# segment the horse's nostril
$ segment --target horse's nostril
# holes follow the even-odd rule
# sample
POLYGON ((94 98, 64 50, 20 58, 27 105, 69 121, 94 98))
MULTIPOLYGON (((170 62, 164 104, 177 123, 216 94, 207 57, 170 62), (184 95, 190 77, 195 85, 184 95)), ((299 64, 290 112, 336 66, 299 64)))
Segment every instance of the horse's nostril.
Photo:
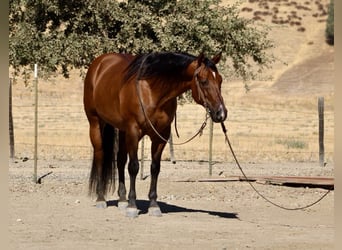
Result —
POLYGON ((221 105, 220 106, 218 109, 214 114, 213 120, 216 122, 221 122, 225 120, 227 115, 227 112, 225 108, 221 105))
POLYGON ((222 111, 220 110, 219 109, 216 113, 216 117, 219 121, 222 117, 222 111))
POLYGON ((223 113, 223 109, 221 108, 217 111, 217 115, 222 115, 223 113))
POLYGON ((221 121, 224 119, 224 114, 222 110, 217 116, 218 120, 221 121))

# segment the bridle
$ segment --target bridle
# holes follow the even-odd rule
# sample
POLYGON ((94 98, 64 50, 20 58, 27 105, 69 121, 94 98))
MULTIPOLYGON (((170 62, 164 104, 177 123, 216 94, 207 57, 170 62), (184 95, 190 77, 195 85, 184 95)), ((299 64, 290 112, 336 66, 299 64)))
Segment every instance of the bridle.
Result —
POLYGON ((203 107, 204 105, 205 109, 208 109, 207 99, 200 86, 200 82, 198 78, 199 78, 198 74, 199 74, 203 66, 201 66, 197 68, 194 73, 195 84, 197 88, 198 96, 199 100, 203 102, 203 107))
POLYGON ((200 72, 204 66, 202 65, 196 69, 194 73, 195 84, 197 89, 198 95, 198 100, 203 102, 203 106, 206 110, 206 112, 210 114, 211 112, 210 108, 209 107, 208 100, 200 85, 201 85, 199 78, 199 76, 198 76, 200 72))

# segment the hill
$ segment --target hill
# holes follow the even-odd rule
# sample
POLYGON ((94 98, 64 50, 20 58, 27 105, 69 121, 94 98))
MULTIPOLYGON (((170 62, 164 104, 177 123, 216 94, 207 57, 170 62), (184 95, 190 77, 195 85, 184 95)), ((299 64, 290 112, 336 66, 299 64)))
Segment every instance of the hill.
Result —
MULTIPOLYGON (((329 0, 248 0, 243 3, 241 7, 243 17, 254 19, 257 24, 270 27, 270 39, 275 42, 275 48, 272 52, 278 60, 266 74, 272 77, 272 81, 264 83, 275 93, 283 94, 329 94, 333 93, 334 49, 325 43, 325 32, 327 15, 329 0)), ((260 86, 260 81, 256 86, 260 86)), ((232 1, 224 1, 227 3, 232 1)))

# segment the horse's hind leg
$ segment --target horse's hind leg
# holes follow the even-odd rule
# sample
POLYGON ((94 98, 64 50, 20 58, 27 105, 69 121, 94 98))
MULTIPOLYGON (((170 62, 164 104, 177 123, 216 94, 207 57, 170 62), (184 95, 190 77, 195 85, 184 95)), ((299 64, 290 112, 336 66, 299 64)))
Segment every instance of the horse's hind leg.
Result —
POLYGON ((96 193, 97 197, 97 207, 105 207, 106 204, 104 194, 103 186, 101 178, 102 174, 103 160, 104 155, 102 145, 102 137, 101 133, 102 127, 99 118, 95 117, 89 118, 90 128, 90 137, 93 148, 93 160, 92 165, 89 182, 89 194, 96 193))
POLYGON ((89 192, 90 194, 95 192, 97 196, 96 206, 100 208, 106 208, 107 204, 105 199, 105 195, 107 190, 108 185, 114 180, 113 175, 113 167, 112 163, 113 149, 113 145, 114 129, 110 125, 106 124, 97 117, 95 115, 89 119, 90 125, 90 137, 93 147, 94 151, 92 167, 90 175, 89 186, 89 192))

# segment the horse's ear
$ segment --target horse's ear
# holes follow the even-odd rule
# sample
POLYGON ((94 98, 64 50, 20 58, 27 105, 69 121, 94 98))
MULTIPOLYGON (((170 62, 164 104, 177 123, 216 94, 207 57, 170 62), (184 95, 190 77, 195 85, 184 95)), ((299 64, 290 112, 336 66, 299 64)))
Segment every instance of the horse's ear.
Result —
POLYGON ((212 58, 211 61, 215 63, 213 64, 217 64, 220 60, 222 55, 222 52, 220 52, 212 58))
POLYGON ((201 67, 200 66, 204 60, 205 58, 204 54, 205 53, 201 52, 197 59, 197 67, 201 67))
POLYGON ((203 62, 205 58, 203 51, 194 61, 192 61, 186 70, 186 73, 185 73, 188 77, 192 78, 194 75, 194 74, 199 67, 200 67, 203 62))

